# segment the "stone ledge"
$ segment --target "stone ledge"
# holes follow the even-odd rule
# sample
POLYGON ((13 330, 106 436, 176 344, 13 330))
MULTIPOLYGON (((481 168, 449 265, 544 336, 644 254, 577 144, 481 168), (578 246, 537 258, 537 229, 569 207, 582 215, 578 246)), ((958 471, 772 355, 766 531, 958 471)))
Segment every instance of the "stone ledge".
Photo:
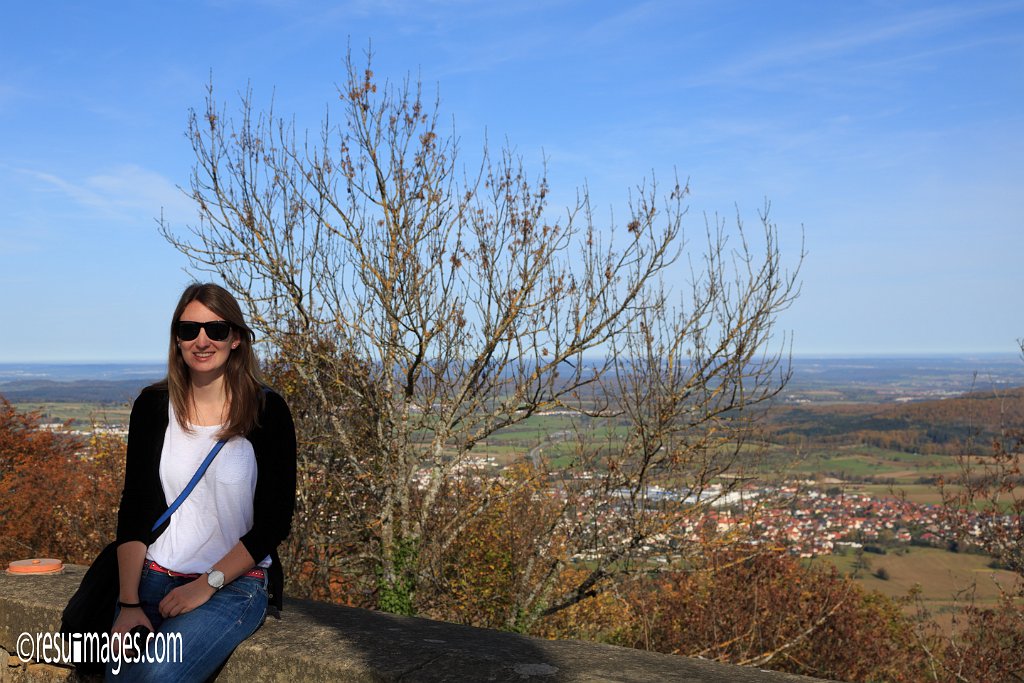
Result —
MULTIPOLYGON (((263 627, 235 651, 216 680, 226 683, 261 681, 347 681, 355 683, 379 683, 383 681, 458 681, 620 682, 677 681, 683 683, 800 683, 816 679, 606 645, 569 640, 551 641, 491 630, 306 601, 288 600, 280 618, 269 617, 263 627)), ((0 649, 13 654, 19 633, 43 633, 57 630, 62 608, 81 580, 86 568, 69 564, 60 576, 13 576, 0 573, 0 649)), ((10 661, 0 672, 0 681, 41 680, 69 680, 53 670, 22 666, 10 661)))

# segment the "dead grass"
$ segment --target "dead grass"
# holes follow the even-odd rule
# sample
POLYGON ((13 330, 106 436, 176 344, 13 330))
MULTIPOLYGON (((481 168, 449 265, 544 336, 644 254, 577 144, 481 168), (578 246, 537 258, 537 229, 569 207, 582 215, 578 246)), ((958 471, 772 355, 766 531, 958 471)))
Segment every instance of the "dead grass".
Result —
MULTIPOLYGON (((902 556, 892 552, 885 555, 868 553, 864 556, 871 566, 855 580, 861 586, 895 599, 907 598, 913 590, 918 590, 921 603, 938 625, 948 634, 952 632, 954 614, 961 608, 971 604, 981 607, 995 606, 1003 590, 1012 594, 1024 579, 1009 571, 993 569, 987 566, 991 558, 979 555, 949 552, 941 549, 912 547, 902 556), (888 575, 888 580, 879 579, 874 573, 884 568, 888 575)), ((818 560, 832 562, 845 574, 852 575, 855 557, 850 554, 843 556, 829 556, 818 560)), ((918 609, 914 604, 907 604, 904 609, 910 615, 918 609)))
POLYGON ((1000 595, 1000 587, 1011 592, 1019 579, 1013 572, 989 568, 990 558, 979 555, 949 552, 941 549, 923 548, 914 548, 905 554, 869 555, 872 573, 884 568, 889 576, 889 580, 882 580, 873 575, 864 576, 859 580, 863 586, 892 597, 904 596, 916 586, 920 586, 922 599, 927 601, 946 602, 970 600, 971 596, 978 602, 993 605, 1000 595))

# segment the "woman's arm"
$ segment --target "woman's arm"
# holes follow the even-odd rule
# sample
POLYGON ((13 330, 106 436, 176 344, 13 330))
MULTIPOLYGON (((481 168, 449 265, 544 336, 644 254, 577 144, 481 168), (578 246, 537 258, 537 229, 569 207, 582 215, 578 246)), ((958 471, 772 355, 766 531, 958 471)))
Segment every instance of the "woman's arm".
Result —
MULTIPOLYGON (((217 590, 208 584, 208 574, 203 574, 193 581, 170 591, 159 604, 160 613, 167 619, 195 609, 209 600, 217 590)), ((211 567, 224 573, 224 586, 241 576, 254 567, 256 563, 240 541, 220 560, 211 567)))
MULTIPOLYGON (((119 602, 133 604, 139 603, 139 585, 147 548, 145 544, 137 541, 130 541, 117 546, 118 571, 120 585, 119 602)), ((141 608, 128 608, 122 607, 113 625, 112 632, 117 633, 126 633, 139 624, 152 631, 152 625, 141 608)))
MULTIPOLYGON (((118 513, 117 536, 117 553, 120 590, 119 602, 134 604, 139 602, 139 585, 148 543, 152 534, 150 526, 156 518, 154 513, 162 501, 154 502, 156 494, 161 494, 157 470, 159 458, 154 458, 152 445, 154 430, 160 421, 158 412, 162 405, 159 392, 144 390, 137 398, 132 407, 126 456, 126 473, 118 513), (152 486, 155 482, 157 487, 155 493, 152 486)), ((122 608, 112 627, 112 632, 125 633, 139 624, 151 630, 152 626, 141 608, 122 608)))

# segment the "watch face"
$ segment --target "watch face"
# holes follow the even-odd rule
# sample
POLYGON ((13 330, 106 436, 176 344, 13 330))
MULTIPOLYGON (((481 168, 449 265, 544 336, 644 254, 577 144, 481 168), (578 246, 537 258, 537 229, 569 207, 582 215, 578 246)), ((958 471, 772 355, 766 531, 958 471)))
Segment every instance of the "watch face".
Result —
POLYGON ((224 576, 222 572, 218 570, 212 570, 208 572, 208 584, 218 590, 224 585, 224 576))

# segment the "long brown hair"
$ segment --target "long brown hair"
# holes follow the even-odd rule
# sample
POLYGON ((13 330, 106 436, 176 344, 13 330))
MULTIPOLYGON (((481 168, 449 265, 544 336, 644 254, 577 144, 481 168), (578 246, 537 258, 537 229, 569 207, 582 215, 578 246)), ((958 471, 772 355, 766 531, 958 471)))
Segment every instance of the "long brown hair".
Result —
POLYGON ((176 325, 186 306, 193 301, 198 301, 230 324, 238 334, 239 346, 231 351, 227 361, 224 376, 229 407, 228 418, 217 436, 224 438, 246 434, 256 427, 263 400, 263 393, 258 363, 253 347, 255 335, 245 322, 240 306, 230 292, 215 283, 194 283, 185 288, 171 318, 167 377, 160 385, 166 385, 178 422, 184 430, 189 430, 188 419, 190 414, 191 386, 189 371, 178 347, 176 325))

